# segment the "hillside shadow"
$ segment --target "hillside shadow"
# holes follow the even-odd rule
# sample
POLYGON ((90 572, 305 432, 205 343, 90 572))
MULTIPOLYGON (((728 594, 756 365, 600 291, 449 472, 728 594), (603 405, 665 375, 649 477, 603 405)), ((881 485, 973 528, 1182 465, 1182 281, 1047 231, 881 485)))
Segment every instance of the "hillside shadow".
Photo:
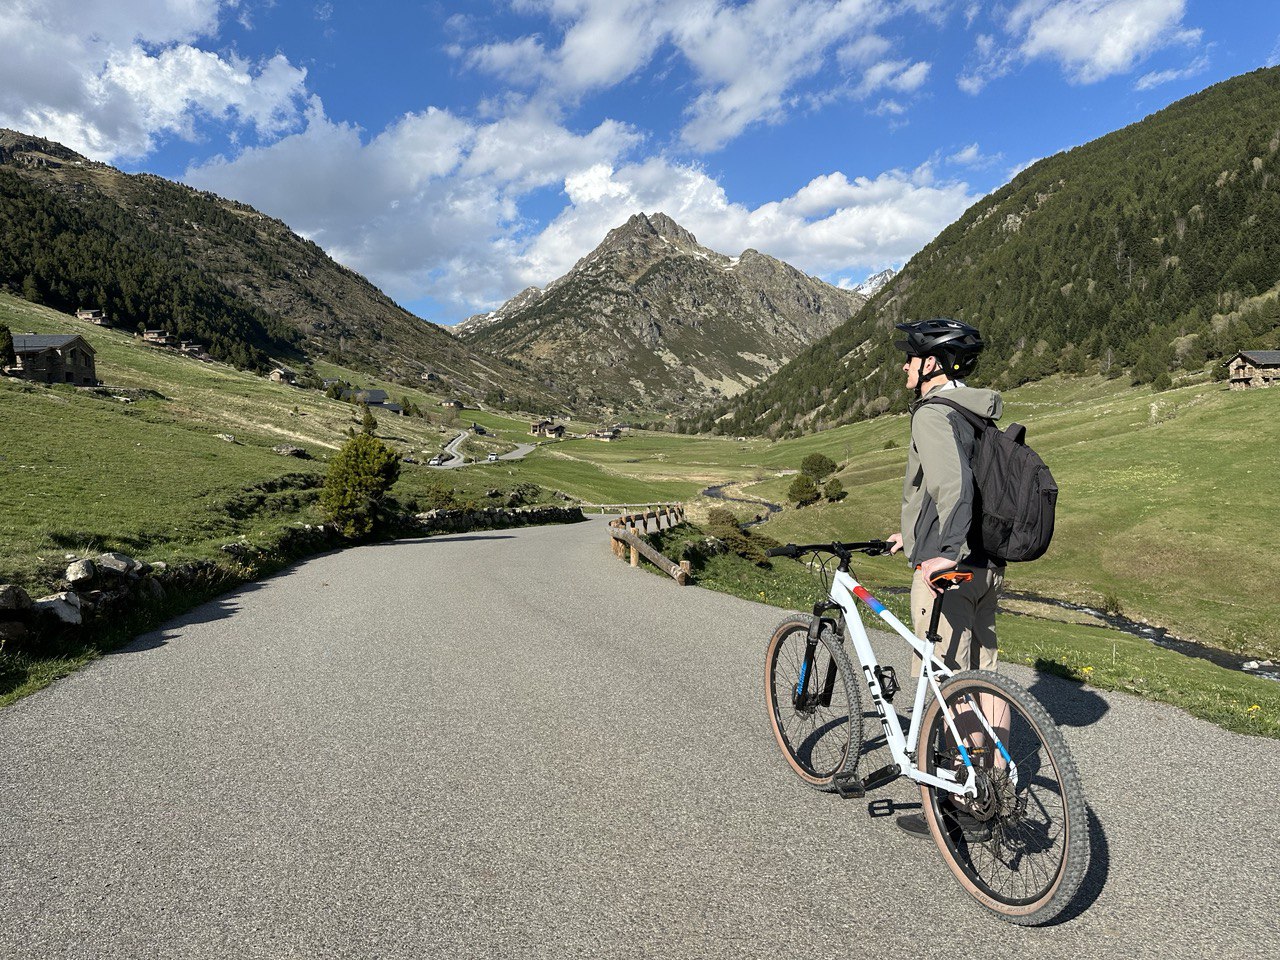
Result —
POLYGON ((457 543, 473 541, 480 541, 514 539, 512 534, 468 534, 464 535, 443 534, 435 536, 396 540, 384 546, 401 546, 440 543, 457 543))

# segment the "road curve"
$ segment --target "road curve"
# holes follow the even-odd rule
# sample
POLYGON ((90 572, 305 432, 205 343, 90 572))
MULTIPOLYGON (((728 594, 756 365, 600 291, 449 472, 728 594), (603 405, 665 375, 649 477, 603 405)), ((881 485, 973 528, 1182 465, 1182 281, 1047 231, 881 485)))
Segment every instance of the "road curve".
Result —
MULTIPOLYGON (((960 894, 931 844, 904 835, 862 801, 843 801, 805 789, 779 762, 760 706, 762 648, 781 612, 635 570, 610 555, 602 522, 368 546, 323 556, 211 602, 0 714, 0 957, 345 957, 428 958, 977 956, 1003 958, 1276 956, 1280 743, 1232 735, 1166 707, 1008 668, 1036 691, 1065 726, 1092 804, 1093 862, 1075 918, 1054 928, 1027 931, 995 921, 960 894)), ((901 781, 878 794, 909 809, 914 792, 901 781)))

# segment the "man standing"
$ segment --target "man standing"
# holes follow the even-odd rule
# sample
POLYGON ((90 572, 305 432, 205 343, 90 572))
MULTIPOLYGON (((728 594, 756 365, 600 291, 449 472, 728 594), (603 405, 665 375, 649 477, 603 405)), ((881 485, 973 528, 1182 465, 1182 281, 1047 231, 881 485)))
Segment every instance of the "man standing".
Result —
MULTIPOLYGON (((912 405, 911 442, 903 487, 900 532, 890 538, 891 552, 904 551, 914 571, 911 593, 913 628, 918 637, 924 638, 937 594, 928 583, 939 572, 955 567, 974 574, 971 581, 949 590, 938 630, 942 639, 937 648, 938 655, 952 670, 994 669, 997 659, 995 612, 1005 573, 1003 563, 983 552, 980 535, 971 536, 975 520, 975 488, 971 466, 975 443, 975 431, 962 415, 945 404, 925 402, 940 396, 988 419, 999 419, 1003 402, 996 391, 966 387, 961 379, 973 371, 984 345, 976 328, 951 319, 934 319, 896 325, 907 337, 894 344, 906 353, 906 387, 917 395, 912 405)), ((901 816, 897 823, 909 833, 928 837, 928 828, 922 815, 901 816)), ((912 673, 919 677, 920 662, 917 656, 912 673)))

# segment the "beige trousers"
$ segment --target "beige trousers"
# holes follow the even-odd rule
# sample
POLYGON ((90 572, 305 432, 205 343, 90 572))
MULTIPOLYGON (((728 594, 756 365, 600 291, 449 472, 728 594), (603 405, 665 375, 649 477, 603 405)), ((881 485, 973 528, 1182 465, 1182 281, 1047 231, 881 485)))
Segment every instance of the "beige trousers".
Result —
MULTIPOLYGON (((997 662, 997 641, 995 629, 995 614, 1004 579, 1002 568, 965 567, 960 568, 973 573, 972 580, 946 592, 938 632, 942 639, 935 648, 935 654, 954 670, 979 669, 994 670, 997 662)), ((910 598, 914 633, 923 640, 930 622, 935 598, 917 569, 913 578, 910 598)), ((921 663, 919 655, 913 655, 913 676, 919 676, 921 663)))

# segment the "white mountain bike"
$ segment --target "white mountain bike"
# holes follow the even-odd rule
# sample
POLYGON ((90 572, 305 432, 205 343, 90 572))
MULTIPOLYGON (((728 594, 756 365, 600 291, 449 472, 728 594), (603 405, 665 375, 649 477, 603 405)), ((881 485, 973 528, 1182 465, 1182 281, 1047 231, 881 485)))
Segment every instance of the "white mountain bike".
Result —
POLYGON ((800 615, 786 619, 771 636, 766 652, 766 702, 772 730, 789 766, 810 786, 859 797, 904 775, 920 785, 924 818, 947 865, 964 890, 1003 919, 1030 926, 1051 922, 1074 900, 1088 860, 1085 804, 1079 775, 1066 744, 1044 707, 1023 687, 991 671, 954 672, 933 655, 945 591, 973 575, 957 570, 946 570, 932 581, 940 589, 925 641, 918 639, 855 579, 849 566, 853 553, 887 554, 887 542, 869 542, 782 546, 769 551, 770 556, 831 555, 840 561, 829 586, 829 599, 815 604, 812 618, 800 615), (907 731, 891 704, 900 687, 892 667, 879 665, 853 598, 863 601, 922 657, 922 670, 907 731), (861 777, 857 768, 863 741, 863 710, 860 689, 845 645, 846 635, 853 645, 892 758, 891 764, 861 777))

